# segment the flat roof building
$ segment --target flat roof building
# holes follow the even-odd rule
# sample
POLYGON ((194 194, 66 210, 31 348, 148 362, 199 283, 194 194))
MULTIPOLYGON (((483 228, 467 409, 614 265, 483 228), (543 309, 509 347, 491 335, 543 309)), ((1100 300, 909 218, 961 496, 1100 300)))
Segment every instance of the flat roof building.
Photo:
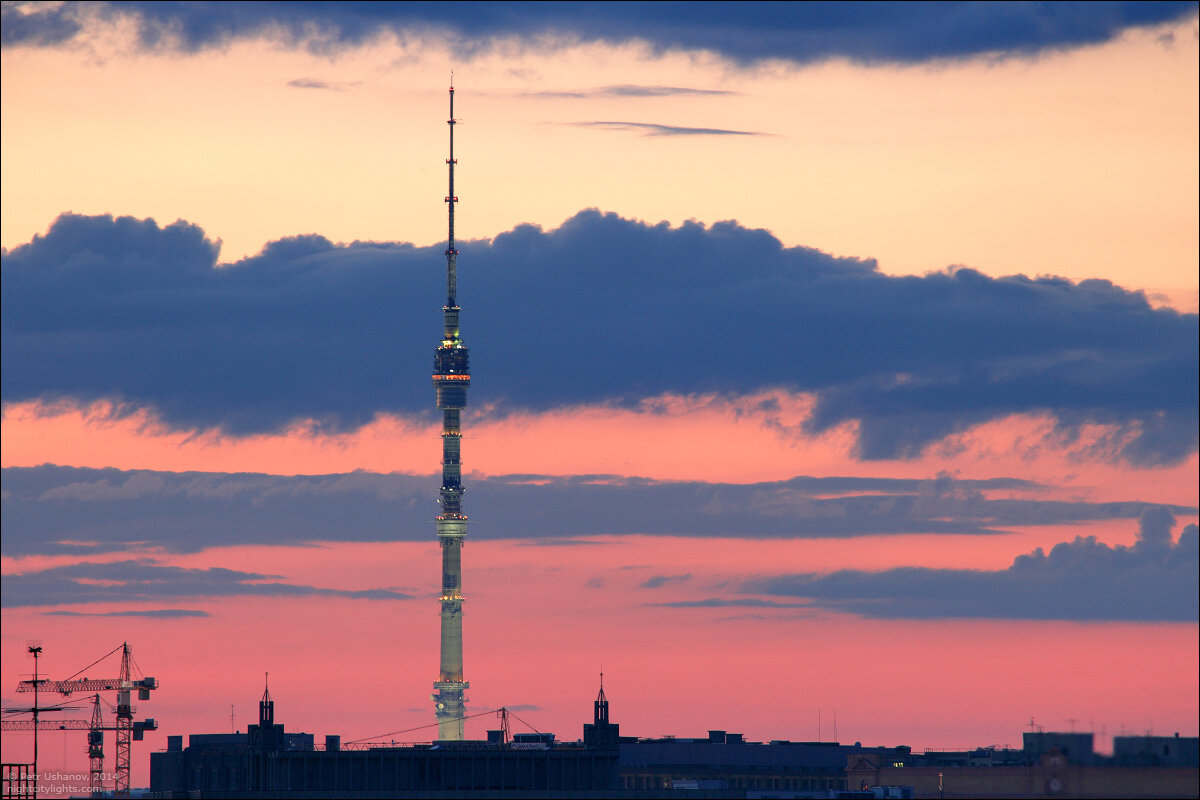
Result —
POLYGON ((160 797, 246 796, 299 797, 321 794, 344 797, 446 791, 572 792, 582 790, 615 790, 618 786, 618 727, 607 720, 607 702, 597 701, 594 722, 584 726, 583 740, 559 743, 551 734, 518 735, 509 743, 501 731, 489 732, 488 740, 468 740, 396 745, 342 744, 339 736, 327 735, 323 745, 316 745, 312 733, 285 733, 283 725, 274 723, 274 702, 264 693, 258 722, 242 734, 194 734, 185 749, 182 736, 168 736, 168 750, 151 754, 151 794, 160 797))

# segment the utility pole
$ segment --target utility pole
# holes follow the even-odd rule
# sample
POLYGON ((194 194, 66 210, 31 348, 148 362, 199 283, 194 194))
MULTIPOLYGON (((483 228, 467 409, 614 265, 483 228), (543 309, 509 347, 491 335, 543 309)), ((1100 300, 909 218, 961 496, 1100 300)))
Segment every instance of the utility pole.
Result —
POLYGON ((35 664, 34 669, 33 683, 34 701, 32 709, 33 731, 33 794, 34 800, 38 799, 39 780, 38 757, 38 738, 39 706, 39 689, 41 681, 38 670, 38 661, 43 650, 39 644, 28 644, 28 652, 33 656, 35 664))

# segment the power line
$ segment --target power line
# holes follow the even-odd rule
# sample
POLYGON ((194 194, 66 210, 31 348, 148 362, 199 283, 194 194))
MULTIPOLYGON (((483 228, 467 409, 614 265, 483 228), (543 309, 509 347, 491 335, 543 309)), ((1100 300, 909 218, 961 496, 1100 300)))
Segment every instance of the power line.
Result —
POLYGON ((520 722, 528 727, 536 733, 541 733, 541 731, 518 716, 509 709, 509 715, 515 718, 520 722))
POLYGON ((82 673, 114 654, 125 646, 125 643, 121 644, 108 653, 90 664, 86 666, 64 680, 65 682, 73 679, 82 673))
MULTIPOLYGON (((344 744, 352 744, 379 739, 390 736, 401 734, 432 727, 437 727, 439 723, 435 722, 395 731, 349 741, 344 744)), ((499 708, 481 712, 473 714, 454 718, 452 721, 460 721, 489 714, 494 714, 499 708)))

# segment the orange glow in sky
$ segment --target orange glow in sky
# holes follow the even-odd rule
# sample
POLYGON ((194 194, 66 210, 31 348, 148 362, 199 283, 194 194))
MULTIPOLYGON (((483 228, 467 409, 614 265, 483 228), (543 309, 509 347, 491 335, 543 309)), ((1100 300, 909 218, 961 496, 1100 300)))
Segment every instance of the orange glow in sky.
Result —
MULTIPOLYGON (((1162 302, 1195 311, 1200 207, 1194 186, 1200 113, 1195 20, 1159 29, 1134 30, 1107 44, 1000 61, 983 58, 904 67, 830 62, 801 68, 775 63, 741 69, 702 53, 653 53, 640 46, 584 45, 562 49, 503 47, 458 65, 460 130, 459 226, 466 238, 488 238, 527 221, 553 228, 583 208, 597 207, 648 221, 726 220, 770 230, 787 245, 806 245, 839 255, 877 258, 885 273, 918 274, 958 264, 996 276, 1018 273, 1104 279, 1158 293, 1162 302), (577 123, 611 119, 737 129, 761 136, 653 137, 625 130, 582 127, 577 123), (562 95, 620 84, 685 87, 701 93, 648 98, 562 95)), ((316 232, 336 241, 387 240, 435 243, 445 230, 440 196, 412 189, 443 184, 441 162, 425 155, 443 150, 446 77, 456 58, 438 43, 383 41, 328 57, 255 40, 189 55, 133 53, 118 31, 75 49, 6 48, 3 52, 3 246, 11 248, 42 232, 59 212, 114 213, 194 222, 222 241, 225 262, 254 254, 271 238, 316 232), (288 85, 299 77, 331 87, 309 90, 288 85)))

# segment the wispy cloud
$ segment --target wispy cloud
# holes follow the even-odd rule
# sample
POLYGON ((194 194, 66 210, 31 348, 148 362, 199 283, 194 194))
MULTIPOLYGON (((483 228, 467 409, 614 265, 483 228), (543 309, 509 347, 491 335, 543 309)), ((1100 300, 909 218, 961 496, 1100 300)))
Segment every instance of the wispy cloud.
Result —
POLYGON ((755 598, 730 599, 726 598, 707 598, 701 600, 668 602, 649 604, 654 606, 678 608, 725 608, 732 607, 761 608, 811 608, 813 604, 806 602, 784 602, 755 598))
POLYGON ((565 537, 549 537, 542 539, 537 539, 518 543, 522 546, 546 547, 571 546, 595 546, 607 544, 611 542, 592 539, 585 539, 565 537))
POLYGON ((191 618, 206 618, 211 616, 207 611, 188 609, 148 609, 146 610, 131 610, 104 612, 84 612, 60 610, 43 613, 48 616, 89 617, 139 617, 168 619, 191 618))
POLYGON ((552 99, 619 98, 651 98, 675 96, 710 96, 733 95, 739 93, 727 90, 705 89, 686 87, 624 84, 573 90, 550 90, 523 93, 519 96, 552 99))
MULTIPOLYGON (((1092 502, 1043 499, 1042 493, 1053 489, 1013 477, 961 481, 941 474, 927 480, 904 478, 812 477, 744 484, 639 479, 597 480, 592 476, 544 477, 532 482, 527 476, 480 477, 472 481, 472 495, 489 514, 477 535, 530 545, 560 547, 605 547, 632 535, 749 538, 820 538, 919 533, 989 535, 1023 525, 1078 524, 1099 520, 1135 519, 1152 504, 1140 501, 1092 502), (573 518, 572 536, 563 536, 561 518, 573 518)), ((433 476, 366 473, 292 476, 77 468, 48 466, 4 469, 3 538, 0 552, 8 556, 49 554, 81 556, 150 547, 178 553, 237 544, 295 545, 318 542, 424 540, 433 476)), ((1192 506, 1170 506, 1174 513, 1195 513, 1192 506)))
POLYGON ((295 88, 308 89, 314 89, 338 91, 343 91, 358 84, 351 82, 325 81, 313 78, 299 78, 288 81, 287 86, 295 88))
POLYGON ((655 575, 648 578, 640 584, 640 588, 652 589, 659 588, 665 585, 675 583, 682 583, 690 580, 692 574, 671 575, 655 575))
MULTIPOLYGON (((0 590, 4 607, 30 607, 113 602, 121 603, 154 601, 166 598, 205 598, 239 596, 325 596, 380 600, 407 600, 412 596, 390 589, 341 590, 277 582, 278 576, 215 567, 203 569, 168 566, 145 559, 103 563, 79 563, 30 572, 5 575, 0 590)), ((113 616, 136 616, 132 613, 117 613, 113 616)))
POLYGON ((619 131, 638 132, 645 136, 770 136, 775 134, 752 131, 702 127, 688 127, 653 123, 622 121, 582 121, 568 124, 578 127, 585 127, 619 131))

